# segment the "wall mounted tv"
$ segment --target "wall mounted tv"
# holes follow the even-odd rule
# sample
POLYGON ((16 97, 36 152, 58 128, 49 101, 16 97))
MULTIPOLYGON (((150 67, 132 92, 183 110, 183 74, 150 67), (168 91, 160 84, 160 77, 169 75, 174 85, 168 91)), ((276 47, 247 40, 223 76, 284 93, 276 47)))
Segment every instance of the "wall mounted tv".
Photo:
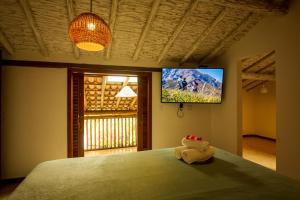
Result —
POLYGON ((221 103, 222 99, 223 78, 223 74, 224 70, 223 68, 177 68, 162 68, 161 87, 161 102, 164 103, 221 103))

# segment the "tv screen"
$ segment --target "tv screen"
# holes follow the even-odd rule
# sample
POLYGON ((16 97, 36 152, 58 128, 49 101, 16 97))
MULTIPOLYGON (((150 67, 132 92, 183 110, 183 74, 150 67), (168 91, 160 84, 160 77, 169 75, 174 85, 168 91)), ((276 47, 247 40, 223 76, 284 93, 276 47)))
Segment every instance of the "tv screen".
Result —
POLYGON ((223 75, 224 68, 196 68, 192 69, 182 68, 162 68, 162 74, 161 87, 162 85, 161 94, 161 102, 164 103, 221 103, 222 97, 223 75))

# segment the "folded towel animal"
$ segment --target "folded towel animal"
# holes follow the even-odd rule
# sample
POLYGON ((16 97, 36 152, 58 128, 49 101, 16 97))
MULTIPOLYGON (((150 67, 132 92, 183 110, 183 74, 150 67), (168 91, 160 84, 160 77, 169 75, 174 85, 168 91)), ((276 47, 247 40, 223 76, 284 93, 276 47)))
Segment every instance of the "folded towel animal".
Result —
POLYGON ((183 160, 187 163, 190 164, 194 162, 203 162, 211 158, 214 154, 215 150, 214 148, 210 146, 206 151, 199 151, 196 149, 187 149, 183 151, 181 155, 183 160))
POLYGON ((209 147, 209 142, 201 140, 195 140, 187 139, 185 136, 182 140, 182 145, 187 146, 187 147, 192 149, 196 149, 200 151, 206 151, 209 147))
POLYGON ((182 155, 181 155, 183 151, 188 149, 188 147, 184 146, 179 146, 175 148, 175 156, 177 159, 181 159, 182 157, 182 155))

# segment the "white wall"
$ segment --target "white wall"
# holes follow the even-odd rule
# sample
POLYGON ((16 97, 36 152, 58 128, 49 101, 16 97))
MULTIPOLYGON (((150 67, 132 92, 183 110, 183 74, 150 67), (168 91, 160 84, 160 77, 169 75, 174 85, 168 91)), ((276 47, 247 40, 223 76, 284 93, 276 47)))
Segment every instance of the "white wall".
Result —
POLYGON ((238 153, 240 153, 241 117, 241 106, 239 85, 235 85, 240 83, 238 79, 239 75, 237 64, 239 59, 272 50, 276 50, 276 84, 277 106, 277 171, 288 176, 300 179, 300 160, 298 159, 300 150, 300 91, 298 87, 300 86, 300 61, 299 57, 300 47, 300 1, 292 1, 289 14, 285 16, 278 16, 268 17, 261 22, 255 27, 239 42, 234 45, 221 57, 219 61, 226 69, 227 76, 225 89, 226 101, 218 108, 212 108, 212 127, 212 141, 228 150, 238 153))
POLYGON ((159 148, 179 146, 181 142, 182 137, 188 134, 195 134, 201 136, 203 139, 210 140, 210 105, 200 104, 184 104, 184 118, 177 118, 177 111, 179 104, 167 103, 161 103, 161 73, 155 71, 152 76, 153 80, 152 89, 153 93, 152 102, 152 127, 153 125, 152 133, 152 137, 153 149, 159 148))
POLYGON ((67 73, 66 69, 35 68, 13 67, 4 67, 2 72, 2 106, 3 110, 2 117, 2 137, 1 141, 2 151, 2 178, 7 178, 22 177, 26 175, 31 171, 33 167, 39 163, 47 160, 63 158, 67 157, 67 73))

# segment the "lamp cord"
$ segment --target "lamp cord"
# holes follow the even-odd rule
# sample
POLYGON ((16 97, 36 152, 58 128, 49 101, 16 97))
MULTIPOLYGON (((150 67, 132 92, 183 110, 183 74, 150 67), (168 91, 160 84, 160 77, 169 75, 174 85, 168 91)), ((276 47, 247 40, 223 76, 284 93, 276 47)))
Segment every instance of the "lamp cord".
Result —
POLYGON ((177 113, 177 117, 179 118, 183 118, 184 116, 183 105, 181 102, 180 105, 178 108, 177 113))
POLYGON ((92 0, 90 0, 90 11, 92 14, 92 0))

